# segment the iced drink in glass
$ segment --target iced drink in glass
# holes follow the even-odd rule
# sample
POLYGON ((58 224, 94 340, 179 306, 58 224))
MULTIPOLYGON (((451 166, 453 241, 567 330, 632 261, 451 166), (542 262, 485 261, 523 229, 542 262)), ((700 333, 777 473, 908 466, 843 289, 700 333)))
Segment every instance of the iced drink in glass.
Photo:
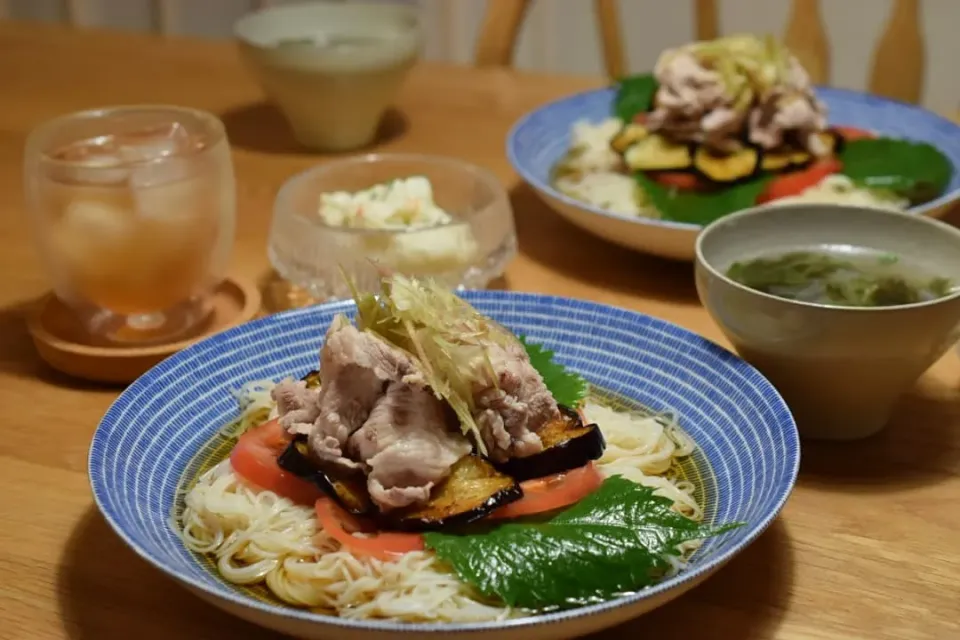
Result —
POLYGON ((56 294, 79 313, 93 339, 134 344, 179 339, 197 330, 209 312, 209 295, 222 279, 234 235, 235 184, 228 142, 221 122, 211 114, 186 108, 133 106, 97 110, 68 115, 46 123, 33 132, 27 142, 25 172, 27 204, 42 258, 51 276, 56 294))

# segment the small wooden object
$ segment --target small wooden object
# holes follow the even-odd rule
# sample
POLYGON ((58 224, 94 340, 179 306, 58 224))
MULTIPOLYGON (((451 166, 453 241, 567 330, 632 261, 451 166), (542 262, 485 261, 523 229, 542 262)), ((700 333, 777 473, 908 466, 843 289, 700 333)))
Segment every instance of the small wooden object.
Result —
MULTIPOLYGON (((530 8, 531 0, 488 0, 475 51, 475 62, 477 66, 492 66, 507 67, 511 66, 523 22, 530 8)), ((624 74, 626 66, 626 58, 620 24, 619 12, 616 0, 593 0, 593 4, 602 45, 605 69, 608 77, 617 78, 624 74)))
POLYGON ((880 95, 911 102, 919 102, 923 91, 925 60, 919 0, 895 0, 889 20, 878 44, 875 52, 869 87, 872 92, 880 95))
MULTIPOLYGON (((920 0, 893 0, 889 19, 875 49, 869 73, 868 90, 876 94, 914 103, 919 102, 923 91, 925 67, 925 49, 920 0)), ((790 0, 790 10, 783 38, 786 44, 796 55, 815 83, 827 85, 830 81, 830 65, 831 51, 820 0, 790 0)), ((718 0, 694 0, 694 31, 698 40, 710 40, 719 36, 718 0)))
POLYGON ((784 37, 785 44, 797 57, 815 84, 824 84, 828 82, 830 73, 830 50, 821 13, 819 0, 793 0, 790 16, 784 37))
POLYGON ((208 336, 252 319, 259 312, 261 297, 256 285, 241 279, 227 279, 219 285, 213 294, 211 304, 212 310, 202 330, 189 338, 171 343, 142 346, 94 346, 90 336, 71 310, 51 292, 38 301, 28 319, 29 330, 41 358, 54 368, 69 375, 98 382, 127 384, 169 356, 208 336))
POLYGON ((716 0, 696 0, 695 9, 695 29, 696 39, 700 41, 704 41, 716 39, 719 34, 719 27, 718 10, 716 4, 716 0))

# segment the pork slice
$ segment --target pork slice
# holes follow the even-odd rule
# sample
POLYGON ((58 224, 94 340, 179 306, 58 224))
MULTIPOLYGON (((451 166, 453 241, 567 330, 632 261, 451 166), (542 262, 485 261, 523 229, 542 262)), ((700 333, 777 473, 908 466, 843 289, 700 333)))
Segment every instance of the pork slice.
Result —
POLYGON ((385 393, 376 403, 363 426, 350 437, 348 448, 354 459, 363 461, 369 470, 367 484, 371 498, 384 511, 422 504, 428 501, 433 487, 449 475, 452 466, 471 451, 471 445, 465 437, 449 428, 450 416, 445 405, 430 391, 421 385, 397 381, 389 384, 385 393))
POLYGON ((306 383, 288 378, 279 382, 271 392, 271 396, 277 405, 277 416, 282 427, 292 434, 309 434, 320 412, 319 401, 319 388, 307 388, 306 383))
POLYGON ((329 328, 321 353, 321 386, 318 398, 318 410, 309 438, 311 450, 319 458, 353 469, 362 468, 358 461, 350 460, 344 453, 344 448, 351 434, 363 425, 377 401, 383 396, 389 383, 406 379, 416 383, 420 378, 409 356, 372 333, 358 330, 343 316, 337 316, 329 328))
POLYGON ((699 115, 725 103, 728 99, 723 78, 717 71, 707 68, 691 53, 685 51, 662 56, 656 66, 655 73, 659 86, 657 94, 657 106, 689 116, 699 115))
POLYGON ((518 341, 505 346, 491 345, 486 352, 497 378, 497 385, 488 384, 474 389, 474 417, 490 457, 496 461, 502 461, 514 457, 525 457, 542 451, 543 445, 537 433, 545 424, 560 417, 558 405, 540 375, 532 365, 524 348, 518 341))

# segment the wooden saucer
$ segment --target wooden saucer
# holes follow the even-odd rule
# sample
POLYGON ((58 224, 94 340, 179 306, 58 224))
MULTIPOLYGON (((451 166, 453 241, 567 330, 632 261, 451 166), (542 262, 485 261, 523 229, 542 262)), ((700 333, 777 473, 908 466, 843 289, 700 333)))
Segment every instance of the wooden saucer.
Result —
POLYGON ((139 347, 122 346, 93 346, 93 340, 71 310, 51 292, 38 301, 28 317, 28 328, 41 358, 54 368, 66 374, 89 380, 110 383, 129 383, 163 359, 208 336, 252 319, 259 311, 261 299, 258 289, 254 284, 238 278, 228 278, 221 283, 213 293, 211 304, 212 309, 202 333, 177 342, 139 347))

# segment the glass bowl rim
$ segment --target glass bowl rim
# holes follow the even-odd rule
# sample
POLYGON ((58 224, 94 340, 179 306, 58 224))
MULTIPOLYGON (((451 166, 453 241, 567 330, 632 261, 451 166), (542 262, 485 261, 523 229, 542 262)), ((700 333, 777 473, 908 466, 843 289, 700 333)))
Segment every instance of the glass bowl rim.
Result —
MULTIPOLYGON (((294 207, 287 206, 295 191, 310 179, 347 167, 368 165, 385 162, 405 162, 453 169, 462 175, 470 176, 474 182, 484 186, 490 191, 489 202, 478 208, 478 212, 483 212, 499 206, 512 216, 512 210, 506 189, 493 172, 478 165, 453 157, 415 153, 385 153, 373 152, 335 160, 313 166, 290 177, 281 186, 274 201, 273 210, 274 223, 280 219, 293 219, 315 230, 326 233, 373 237, 409 236, 434 232, 438 230, 470 226, 471 218, 459 219, 449 223, 413 228, 362 228, 327 225, 319 215, 308 217, 298 214, 294 207)), ((413 171, 407 177, 418 175, 413 171)))

